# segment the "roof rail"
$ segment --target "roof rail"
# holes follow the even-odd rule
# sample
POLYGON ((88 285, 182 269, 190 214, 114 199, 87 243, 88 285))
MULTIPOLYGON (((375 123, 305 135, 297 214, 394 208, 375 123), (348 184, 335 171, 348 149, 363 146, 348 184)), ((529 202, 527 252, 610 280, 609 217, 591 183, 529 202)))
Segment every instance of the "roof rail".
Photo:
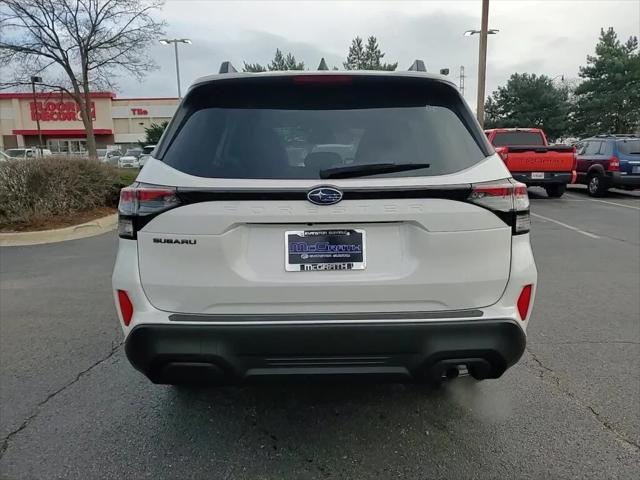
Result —
POLYGON ((318 68, 319 71, 325 70, 329 70, 328 66, 324 58, 324 56, 321 60, 319 65, 318 68))
POLYGON ((225 61, 223 62, 222 62, 219 70, 219 74, 237 73, 237 71, 230 61, 225 61))
POLYGON ((419 59, 416 59, 411 66, 410 66, 408 70, 411 71, 427 72, 426 67, 424 61, 419 59))

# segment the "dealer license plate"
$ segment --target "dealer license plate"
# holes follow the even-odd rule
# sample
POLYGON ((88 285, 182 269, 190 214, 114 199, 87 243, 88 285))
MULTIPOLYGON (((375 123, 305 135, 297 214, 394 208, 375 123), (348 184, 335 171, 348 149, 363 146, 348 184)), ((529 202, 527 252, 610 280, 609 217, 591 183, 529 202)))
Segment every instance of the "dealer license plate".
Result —
POLYGON ((309 230, 285 231, 285 271, 354 270, 362 270, 366 268, 365 245, 365 231, 360 229, 330 229, 326 230, 309 230))

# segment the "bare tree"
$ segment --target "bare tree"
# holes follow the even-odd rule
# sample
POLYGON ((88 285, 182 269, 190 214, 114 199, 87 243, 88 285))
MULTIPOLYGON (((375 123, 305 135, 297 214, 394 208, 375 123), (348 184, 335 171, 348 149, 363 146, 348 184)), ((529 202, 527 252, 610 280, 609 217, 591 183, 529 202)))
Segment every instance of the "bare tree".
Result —
POLYGON ((125 73, 141 78, 148 72, 156 68, 155 64, 146 53, 148 48, 163 32, 165 23, 154 19, 152 15, 163 6, 164 0, 0 0, 0 64, 4 68, 11 67, 14 73, 13 78, 1 83, 5 86, 29 85, 31 76, 43 76, 43 86, 64 91, 78 104, 87 137, 87 147, 90 157, 97 158, 96 145, 92 119, 90 94, 93 89, 114 88, 118 73, 125 73))

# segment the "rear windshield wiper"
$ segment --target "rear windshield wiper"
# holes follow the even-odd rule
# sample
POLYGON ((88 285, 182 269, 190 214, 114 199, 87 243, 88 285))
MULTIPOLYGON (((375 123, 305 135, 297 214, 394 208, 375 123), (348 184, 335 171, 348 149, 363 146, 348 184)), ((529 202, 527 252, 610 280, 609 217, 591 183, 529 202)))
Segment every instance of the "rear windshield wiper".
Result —
POLYGON ((421 163, 380 163, 376 164, 371 164, 353 165, 330 168, 319 170, 320 179, 341 178, 346 178, 368 176, 381 174, 398 172, 414 170, 418 169, 429 168, 431 164, 421 163))

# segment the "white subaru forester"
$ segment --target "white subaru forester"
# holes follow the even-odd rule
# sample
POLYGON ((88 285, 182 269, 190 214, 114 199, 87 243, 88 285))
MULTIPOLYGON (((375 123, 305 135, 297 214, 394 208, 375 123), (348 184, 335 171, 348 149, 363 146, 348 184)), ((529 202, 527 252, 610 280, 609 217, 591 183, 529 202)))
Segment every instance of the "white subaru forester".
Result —
POLYGON ((263 378, 368 376, 383 380, 436 382, 465 372, 478 379, 499 377, 522 356, 536 287, 537 274, 529 238, 529 202, 525 186, 514 181, 454 85, 445 78, 421 72, 307 72, 237 73, 231 67, 227 73, 201 78, 191 86, 156 149, 133 185, 122 190, 119 208, 119 248, 113 276, 113 289, 129 362, 155 383, 177 384, 195 382, 224 383, 263 378))

